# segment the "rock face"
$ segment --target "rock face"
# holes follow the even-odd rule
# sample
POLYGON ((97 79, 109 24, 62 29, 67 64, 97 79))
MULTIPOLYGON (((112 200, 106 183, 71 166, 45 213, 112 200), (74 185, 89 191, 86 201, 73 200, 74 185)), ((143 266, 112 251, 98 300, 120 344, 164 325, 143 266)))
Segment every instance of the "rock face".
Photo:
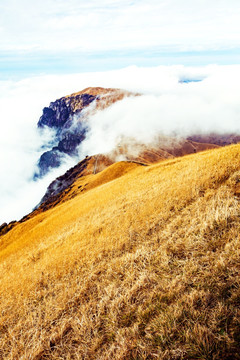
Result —
POLYGON ((59 133, 65 128, 71 127, 71 116, 81 112, 81 110, 87 106, 96 99, 96 96, 93 96, 86 93, 82 94, 74 94, 70 96, 62 98, 50 103, 49 107, 45 107, 43 110, 43 114, 40 118, 38 123, 38 127, 48 126, 48 127, 57 129, 59 133))
POLYGON ((86 93, 81 94, 74 94, 70 96, 59 99, 54 102, 50 103, 49 107, 43 108, 43 113, 38 122, 38 127, 40 128, 47 127, 56 130, 55 141, 56 145, 50 150, 43 153, 38 162, 39 172, 36 176, 42 177, 52 168, 59 167, 65 154, 72 156, 75 155, 77 146, 85 139, 86 127, 80 119, 82 110, 89 106, 97 97, 86 93), (78 121, 74 122, 74 116, 78 116, 78 121))
POLYGON ((94 111, 94 108, 98 109, 102 109, 123 98, 123 97, 133 95, 132 93, 118 89, 102 88, 96 87, 98 88, 88 88, 81 91, 59 99, 50 103, 49 107, 43 108, 43 113, 38 122, 38 128, 41 129, 45 127, 56 130, 55 131, 54 147, 42 154, 39 160, 38 165, 39 172, 35 174, 35 178, 42 177, 52 168, 60 167, 59 166, 65 155, 73 156, 77 154, 77 147, 85 138, 87 130, 87 121, 88 111, 94 111), (90 109, 89 104, 95 105, 90 109))
POLYGON ((4 224, 0 225, 0 236, 4 235, 12 229, 17 223, 17 221, 11 221, 11 222, 7 224, 8 223, 2 223, 4 224))
POLYGON ((82 176, 89 172, 86 172, 89 161, 92 158, 86 158, 83 160, 75 166, 67 171, 66 173, 61 176, 57 178, 49 185, 45 194, 37 208, 41 208, 44 210, 48 209, 50 207, 49 205, 59 201, 59 194, 67 189, 70 189, 71 185, 73 184, 77 177, 82 175, 82 176))
MULTIPOLYGON (((38 161, 39 172, 40 170, 39 175, 40 177, 45 175, 49 170, 51 168, 55 168, 60 166, 62 158, 62 155, 60 151, 58 151, 58 147, 54 147, 52 150, 44 152, 41 156, 39 162, 38 161)), ((37 176, 38 175, 34 176, 37 177, 37 176)))

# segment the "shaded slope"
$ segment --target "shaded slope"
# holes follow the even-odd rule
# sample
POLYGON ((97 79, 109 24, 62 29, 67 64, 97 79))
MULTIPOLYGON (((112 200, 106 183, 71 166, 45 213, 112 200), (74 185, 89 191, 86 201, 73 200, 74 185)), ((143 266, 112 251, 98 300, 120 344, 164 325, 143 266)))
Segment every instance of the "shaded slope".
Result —
POLYGON ((39 359, 76 358, 95 359, 239 359, 239 296, 239 258, 240 254, 239 237, 240 230, 239 215, 240 144, 165 161, 149 166, 121 162, 113 165, 104 171, 89 178, 89 189, 70 200, 32 218, 24 223, 19 224, 0 239, 1 283, 1 321, 0 356, 5 359, 17 358, 39 359))
POLYGON ((188 138, 188 140, 192 140, 196 142, 198 142, 214 144, 221 146, 225 146, 231 144, 239 143, 240 141, 240 137, 238 134, 230 133, 224 134, 219 133, 215 132, 217 133, 203 134, 194 134, 188 138))
POLYGON ((119 159, 125 159, 125 161, 136 162, 143 164, 152 164, 163 160, 198 152, 209 149, 218 147, 217 145, 202 143, 196 143, 192 141, 188 141, 183 139, 179 140, 172 138, 168 138, 155 144, 151 147, 132 140, 131 141, 127 140, 119 145, 109 154, 104 155, 100 154, 91 157, 87 157, 54 181, 48 186, 46 193, 37 207, 38 211, 46 210, 77 195, 81 190, 81 192, 85 190, 84 182, 88 182, 88 179, 83 178, 83 183, 79 184, 78 188, 74 187, 73 190, 73 183, 79 178, 89 175, 99 173, 119 159), (168 149, 164 145, 164 141, 168 143, 168 149))
MULTIPOLYGON (((112 164, 112 161, 108 158, 102 155, 100 155, 93 157, 87 157, 72 168, 71 168, 64 174, 53 181, 48 187, 46 193, 37 207, 38 211, 44 210, 44 211, 52 207, 61 202, 73 197, 77 194, 76 190, 72 191, 74 182, 79 178, 84 177, 83 181, 87 182, 86 177, 88 175, 96 173, 97 162, 98 160, 98 170, 102 170, 112 164)), ((82 185, 80 190, 83 191, 82 185)))

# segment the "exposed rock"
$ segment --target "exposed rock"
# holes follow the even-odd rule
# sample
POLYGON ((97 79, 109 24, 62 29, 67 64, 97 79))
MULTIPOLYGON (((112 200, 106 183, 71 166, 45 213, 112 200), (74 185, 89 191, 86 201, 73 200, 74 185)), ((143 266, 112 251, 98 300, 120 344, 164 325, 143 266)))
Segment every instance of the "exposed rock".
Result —
POLYGON ((86 168, 89 162, 90 158, 86 158, 80 162, 75 166, 69 169, 66 173, 61 176, 57 178, 49 185, 45 194, 41 201, 41 204, 45 203, 46 204, 55 197, 59 194, 64 190, 65 190, 71 186, 78 176, 80 176, 86 168))
POLYGON ((78 133, 67 132, 63 135, 61 140, 59 142, 57 148, 59 151, 67 154, 70 155, 74 154, 77 146, 85 139, 85 134, 86 130, 85 129, 81 129, 78 133))
POLYGON ((48 172, 51 168, 55 168, 60 166, 63 156, 59 150, 58 151, 58 147, 54 147, 52 150, 44 152, 41 156, 38 163, 39 171, 39 173, 35 175, 35 180, 37 177, 41 177, 48 173, 48 172))
MULTIPOLYGON (((55 130, 56 132, 54 143, 54 147, 43 153, 39 160, 38 164, 39 172, 35 174, 35 178, 42 177, 51 169, 59 166, 65 154, 72 156, 76 155, 76 149, 85 138, 87 130, 87 123, 86 118, 88 115, 85 110, 89 109, 89 105, 95 101, 95 108, 98 110, 103 109, 126 96, 137 95, 129 92, 118 89, 102 88, 88 88, 82 91, 67 96, 50 103, 49 107, 43 108, 43 113, 38 122, 38 127, 40 128, 47 127, 55 130)), ((94 106, 92 110, 92 113, 94 110, 94 106)))
POLYGON ((11 222, 7 224, 8 223, 3 223, 0 227, 0 236, 4 235, 5 234, 11 230, 17 223, 16 221, 11 221, 11 222))
MULTIPOLYGON (((68 198, 67 194, 71 191, 72 185, 78 178, 91 174, 95 174, 101 171, 113 163, 109 157, 102 155, 95 155, 97 156, 87 157, 71 168, 64 174, 54 180, 48 187, 46 192, 44 196, 38 205, 34 210, 41 211, 45 211, 54 206, 62 201, 66 201, 68 198)), ((80 190, 83 191, 83 189, 80 190)))
POLYGON ((38 122, 38 127, 40 128, 44 126, 48 126, 48 127, 57 129, 60 133, 64 126, 72 115, 82 112, 80 111, 87 106, 97 98, 93 96, 86 93, 83 94, 73 94, 72 96, 66 97, 61 98, 55 101, 50 103, 49 107, 45 107, 43 110, 43 114, 40 118, 38 122))
POLYGON ((77 126, 73 127, 73 116, 78 114, 80 118, 80 112, 97 98, 96 97, 88 94, 79 94, 59 99, 54 102, 50 103, 50 106, 43 109, 43 114, 39 120, 38 125, 39 129, 45 126, 56 130, 56 136, 55 141, 57 144, 52 150, 46 151, 40 158, 38 163, 39 173, 35 175, 35 178, 44 176, 51 168, 55 168, 60 166, 64 154, 75 155, 75 152, 78 145, 84 140, 86 131, 86 126, 79 122, 77 126))

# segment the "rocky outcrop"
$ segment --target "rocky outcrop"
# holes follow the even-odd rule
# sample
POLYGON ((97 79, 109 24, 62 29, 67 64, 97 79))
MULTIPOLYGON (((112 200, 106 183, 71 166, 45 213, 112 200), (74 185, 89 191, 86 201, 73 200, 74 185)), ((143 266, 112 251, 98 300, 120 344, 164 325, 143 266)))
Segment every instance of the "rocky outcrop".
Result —
POLYGON ((38 128, 41 129, 45 127, 55 130, 54 146, 50 149, 42 154, 37 165, 39 170, 35 175, 35 179, 43 176, 48 173, 50 169, 59 167, 65 155, 73 156, 77 155, 77 148, 85 138, 87 130, 87 123, 86 119, 90 112, 93 113, 96 109, 100 110, 107 107, 126 96, 134 95, 132 93, 118 89, 102 88, 97 87, 95 88, 88 88, 81 91, 59 99, 50 103, 49 107, 43 108, 43 113, 38 122, 38 128), (94 106, 90 109, 89 105, 94 103, 94 106))
MULTIPOLYGON (((49 185, 45 194, 38 205, 36 206, 35 211, 45 211, 53 207, 61 202, 68 200, 76 195, 76 193, 71 191, 74 183, 77 179, 90 174, 95 174, 101 171, 112 164, 113 162, 109 157, 99 154, 99 155, 88 157, 88 156, 73 167, 69 169, 66 173, 57 178, 49 185)), ((84 187, 81 187, 81 192, 84 191, 84 187)))
POLYGON ((64 97, 50 103, 49 107, 45 107, 43 110, 43 114, 40 118, 38 122, 38 127, 41 128, 45 126, 56 129, 60 134, 64 128, 69 128, 71 125, 71 117, 75 114, 79 113, 92 102, 97 98, 95 96, 85 93, 82 94, 73 94, 67 97, 64 97))
MULTIPOLYGON (((60 166, 63 156, 59 150, 58 152, 58 147, 55 147, 51 150, 47 151, 42 154, 40 158, 38 163, 39 171, 39 176, 41 177, 45 175, 49 170, 51 168, 55 168, 60 166)), ((39 177, 38 176, 36 173, 35 178, 39 177)))
POLYGON ((50 106, 43 109, 43 113, 38 122, 38 127, 40 128, 47 127, 55 130, 55 141, 56 145, 50 150, 43 153, 38 162, 39 173, 34 177, 42 177, 52 168, 59 167, 65 154, 72 156, 75 155, 77 146, 84 140, 86 131, 86 125, 84 126, 80 119, 82 110, 89 106, 96 98, 95 96, 84 93, 82 94, 74 94, 70 96, 62 98, 50 103, 50 106), (76 124, 74 122, 74 116, 78 116, 78 120, 76 124))
POLYGON ((4 235, 12 229, 17 223, 17 221, 11 221, 11 222, 7 224, 8 223, 2 223, 4 224, 0 225, 0 236, 4 235))
POLYGON ((80 162, 75 166, 74 167, 69 169, 66 173, 57 178, 49 185, 45 194, 37 208, 39 209, 46 210, 51 207, 54 203, 55 204, 59 202, 61 198, 60 194, 63 192, 69 191, 71 189, 71 185, 73 184, 77 177, 82 176, 88 173, 86 170, 87 170, 88 164, 91 158, 86 158, 80 162))

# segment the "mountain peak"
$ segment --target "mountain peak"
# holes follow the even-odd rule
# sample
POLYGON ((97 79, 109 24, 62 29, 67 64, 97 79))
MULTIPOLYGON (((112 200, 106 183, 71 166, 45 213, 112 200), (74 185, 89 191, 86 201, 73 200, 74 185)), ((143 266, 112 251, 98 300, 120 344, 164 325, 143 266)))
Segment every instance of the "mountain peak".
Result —
POLYGON ((38 164, 39 171, 35 174, 35 178, 44 176, 53 168, 59 167, 65 155, 76 156, 77 154, 77 148, 85 138, 87 130, 87 120, 89 115, 98 110, 102 110, 108 107, 117 101, 121 100, 125 97, 137 95, 127 91, 119 89, 96 87, 90 87, 83 90, 61 98, 51 102, 49 106, 43 109, 43 113, 38 122, 38 128, 53 128, 56 132, 52 147, 41 155, 38 164), (91 109, 90 107, 94 102, 94 105, 91 109))

